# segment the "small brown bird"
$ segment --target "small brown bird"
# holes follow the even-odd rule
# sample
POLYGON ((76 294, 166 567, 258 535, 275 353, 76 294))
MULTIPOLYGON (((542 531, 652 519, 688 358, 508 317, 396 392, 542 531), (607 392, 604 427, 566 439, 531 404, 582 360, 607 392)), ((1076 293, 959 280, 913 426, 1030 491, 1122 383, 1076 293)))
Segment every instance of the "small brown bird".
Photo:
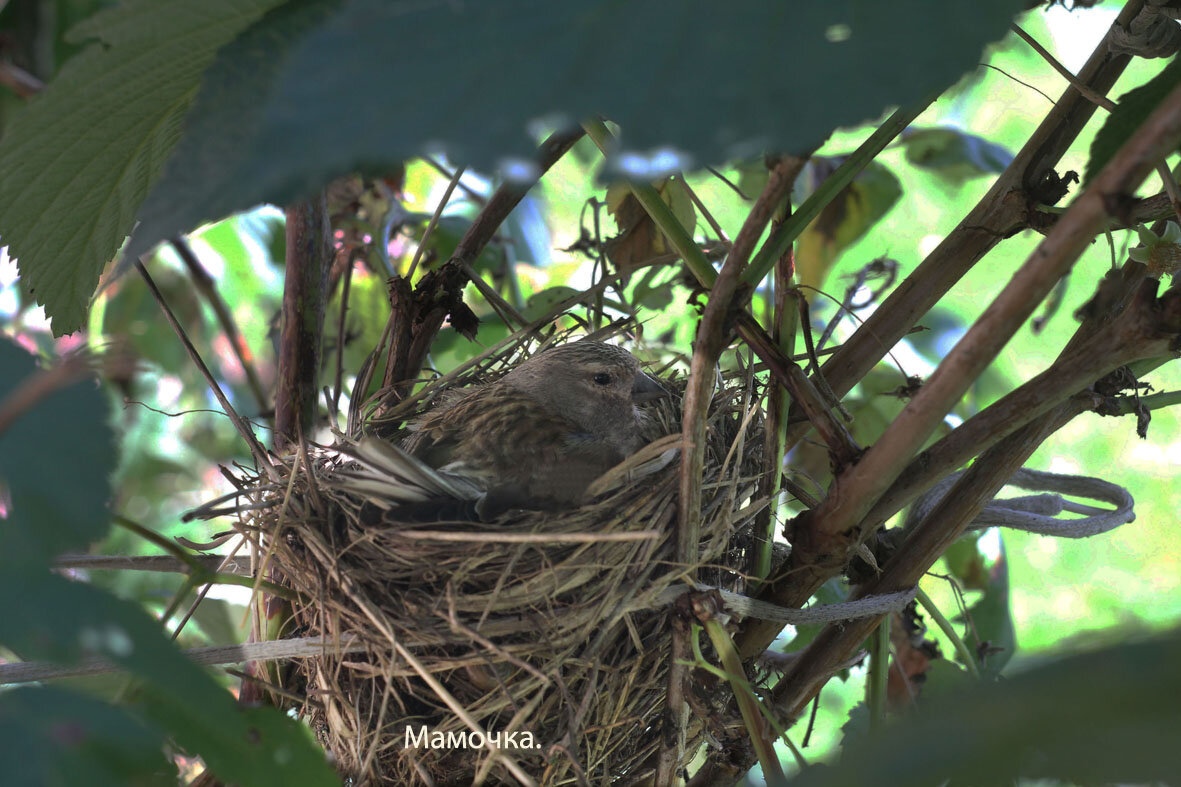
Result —
POLYGON ((642 372, 636 358, 623 348, 598 342, 579 341, 551 348, 533 357, 493 383, 449 393, 441 404, 410 425, 412 433, 403 443, 404 450, 440 471, 475 482, 486 491, 493 511, 520 504, 533 508, 578 505, 589 483, 643 445, 641 430, 645 419, 636 404, 667 394, 654 379, 642 372))

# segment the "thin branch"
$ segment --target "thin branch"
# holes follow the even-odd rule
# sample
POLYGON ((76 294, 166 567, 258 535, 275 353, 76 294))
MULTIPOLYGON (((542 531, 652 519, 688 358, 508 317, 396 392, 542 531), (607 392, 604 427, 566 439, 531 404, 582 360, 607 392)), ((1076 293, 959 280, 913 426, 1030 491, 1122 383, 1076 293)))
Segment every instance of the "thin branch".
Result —
POLYGON ((253 360, 253 355, 239 329, 231 311, 218 290, 215 282, 203 266, 188 241, 184 237, 178 236, 170 240, 170 244, 188 271, 196 288, 208 301, 245 375, 249 387, 256 400, 260 413, 265 413, 271 408, 253 360))
MULTIPOLYGON (((129 556, 109 555, 65 554, 55 559, 53 568, 60 569, 83 570, 124 570, 175 573, 186 573, 191 567, 188 561, 183 561, 173 555, 133 555, 129 556)), ((223 555, 189 555, 206 571, 216 571, 223 566, 223 555)), ((231 572, 245 575, 250 570, 248 558, 236 558, 224 567, 231 572)))
MULTIPOLYGON (((1015 23, 1011 29, 1025 41, 1056 71, 1065 78, 1072 87, 1094 104, 1110 112, 1116 108, 1115 102, 1091 89, 1060 62, 1035 39, 1015 23)), ((1175 215, 1181 218, 1181 193, 1173 176, 1163 158, 1156 167, 1171 201, 1175 215)))
MULTIPOLYGON (((506 182, 498 188, 462 237, 451 259, 438 269, 427 274, 412 291, 407 286, 392 289, 391 339, 385 379, 391 383, 401 383, 418 377, 434 339, 446 318, 468 308, 462 304, 462 289, 471 280, 490 303, 497 303, 512 320, 520 316, 478 277, 473 278, 470 266, 529 190, 583 135, 582 130, 554 133, 542 143, 537 155, 535 176, 530 180, 506 182)), ((518 324, 527 324, 523 317, 518 324)))
POLYGON ((713 230, 717 238, 724 242, 728 240, 720 225, 709 210, 689 184, 687 180, 682 176, 680 180, 688 195, 693 203, 713 230))
POLYGON ((10 89, 20 98, 30 98, 44 89, 45 85, 40 79, 9 61, 0 61, 0 83, 10 89))
MULTIPOLYGON (((434 158, 426 155, 424 155, 419 158, 438 172, 449 181, 453 178, 454 172, 450 171, 434 158)), ((458 188, 465 193, 466 196, 475 203, 482 206, 486 204, 487 198, 481 195, 465 184, 460 180, 458 183, 458 188)))
POLYGON ((437 225, 442 213, 449 201, 465 170, 465 167, 458 167, 454 173, 448 183, 444 193, 438 204, 428 224, 418 245, 405 278, 412 280, 418 265, 422 257, 428 241, 437 225))
POLYGON ((707 166, 705 169, 721 181, 738 195, 742 199, 751 202, 752 198, 745 194, 741 189, 718 170, 712 167, 707 166))
MULTIPOLYGON (((693 239, 680 223, 652 185, 645 182, 634 181, 627 183, 630 191, 668 240, 672 247, 681 257, 701 286, 708 289, 713 287, 718 275, 709 261, 693 239)), ((605 156, 609 155, 614 144, 614 137, 601 120, 587 120, 583 125, 588 135, 605 156)))
POLYGON ((51 394, 79 382, 89 374, 89 364, 85 355, 77 354, 67 357, 50 369, 39 370, 17 383, 4 399, 0 401, 0 436, 18 418, 41 403, 51 394))
POLYGON ((352 279, 356 260, 360 254, 360 249, 355 248, 350 251, 345 269, 342 274, 342 286, 338 310, 336 360, 332 398, 332 416, 334 420, 339 416, 339 403, 342 392, 343 382, 344 353, 346 344, 347 318, 352 279))
POLYGON ((1103 95, 1095 91, 1061 63, 1047 50, 1028 33, 1017 24, 1012 24, 1011 29, 1042 57, 1056 71, 1066 79, 1074 89, 1089 101, 1109 111, 1115 108, 1115 103, 1103 95))
POLYGON ((247 421, 240 416, 226 397, 220 386, 195 348, 141 261, 137 259, 134 264, 163 312, 166 319, 180 340, 191 360, 201 373, 210 389, 246 444, 259 467, 264 469, 273 480, 278 481, 278 476, 267 455, 266 451, 255 436, 247 421))
POLYGON ((952 644, 969 674, 974 678, 979 679, 981 675, 974 655, 950 622, 933 601, 923 590, 919 589, 916 592, 916 600, 923 608, 952 644))

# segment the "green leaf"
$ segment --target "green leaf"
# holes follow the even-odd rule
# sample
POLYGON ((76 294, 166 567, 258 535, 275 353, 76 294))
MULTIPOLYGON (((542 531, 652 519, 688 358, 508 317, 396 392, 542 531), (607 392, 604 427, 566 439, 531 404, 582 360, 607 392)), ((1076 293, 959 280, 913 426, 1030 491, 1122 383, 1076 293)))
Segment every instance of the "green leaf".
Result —
MULTIPOLYGON (((484 169, 531 154, 535 141, 528 130, 572 123, 598 113, 620 124, 626 151, 680 151, 654 160, 653 168, 679 168, 747 156, 765 149, 799 152, 819 143, 836 127, 877 119, 888 106, 913 102, 947 86, 977 65, 984 44, 1003 36, 1023 0, 947 0, 933 15, 927 2, 866 3, 855 0, 799 0, 789 5, 750 0, 680 6, 660 0, 595 0, 576 4, 521 0, 464 5, 356 0, 341 6, 322 0, 267 18, 221 53, 207 74, 184 140, 142 213, 132 254, 173 233, 262 202, 283 203, 320 187, 331 178, 358 169, 377 171, 420 153, 428 143, 445 146, 451 159, 484 169), (321 120, 338 116, 343 107, 365 107, 364 118, 342 135, 338 124, 321 120), (299 14, 330 16, 326 24, 309 24, 299 14), (823 78, 799 78, 799 64, 823 78), (395 90, 398 100, 374 100, 395 90)), ((648 161, 620 156, 623 171, 644 176, 648 161)))
POLYGON ((0 642, 21 656, 71 664, 83 656, 100 656, 122 666, 144 682, 140 688, 145 716, 170 733, 180 747, 203 757, 211 769, 226 781, 254 785, 330 785, 340 783, 307 730, 275 709, 247 710, 239 707, 233 697, 198 666, 186 659, 143 609, 90 586, 28 568, 14 568, 0 575, 0 598, 21 599, 23 603, 11 604, 0 618, 0 642))
POLYGON ((532 320, 538 319, 550 312, 555 305, 579 293, 577 289, 565 286, 556 286, 539 291, 529 297, 524 315, 527 319, 532 320))
POLYGON ((86 785, 90 787, 131 787, 151 785, 176 785, 176 768, 163 754, 164 736, 124 710, 95 699, 50 686, 19 688, 0 694, 0 770, 8 787, 41 787, 45 785, 86 785))
POLYGON ((1002 172, 1013 159, 1013 155, 1005 148, 979 136, 948 127, 931 127, 919 129, 908 129, 901 137, 907 160, 918 167, 932 171, 954 185, 959 185, 971 178, 1002 172))
MULTIPOLYGON (((840 191, 800 235, 795 251, 796 269, 800 284, 822 289, 828 273, 842 252, 869 231, 895 205, 902 193, 901 184, 887 167, 872 161, 850 184, 840 191)), ((811 160, 797 182, 795 190, 805 197, 812 192, 843 162, 842 158, 818 158, 811 160)))
MULTIPOLYGON (((0 434, 0 477, 7 485, 12 502, 7 521, 0 517, 0 573, 17 566, 47 566, 52 557, 67 550, 83 550, 103 535, 110 525, 106 510, 110 489, 109 477, 115 466, 114 434, 108 423, 109 413, 108 401, 92 380, 84 380, 43 395, 33 407, 22 414, 0 434)), ((0 402, 38 371, 32 355, 5 339, 0 339, 0 402)), ((23 593, 14 598, 28 598, 23 593)))
POLYGON ((989 572, 983 596, 966 611, 971 624, 967 625, 963 638, 980 657, 982 676, 997 677, 1016 653, 1017 642, 1010 604, 1008 565, 1002 542, 1001 553, 989 572))
POLYGON ((1114 110, 1110 112, 1093 140, 1084 176, 1084 184, 1089 183, 1132 135, 1170 92, 1181 83, 1181 61, 1174 60, 1149 82, 1121 96, 1114 110))
POLYGON ((217 50, 278 0, 127 0, 117 7, 100 12, 71 31, 71 40, 100 39, 69 61, 45 91, 12 120, 0 145, 0 236, 20 265, 22 287, 45 306, 57 336, 80 328, 101 271, 133 228, 136 213, 177 139, 200 76, 217 50))
POLYGON ((1110 648, 1045 663, 999 683, 977 684, 973 690, 931 697, 906 717, 875 735, 853 739, 836 764, 804 770, 792 784, 804 787, 935 785, 962 779, 965 784, 1006 784, 1016 777, 1061 779, 1085 784, 1171 782, 1181 770, 1181 715, 1175 698, 1181 694, 1181 636, 1176 632, 1156 640, 1110 648))

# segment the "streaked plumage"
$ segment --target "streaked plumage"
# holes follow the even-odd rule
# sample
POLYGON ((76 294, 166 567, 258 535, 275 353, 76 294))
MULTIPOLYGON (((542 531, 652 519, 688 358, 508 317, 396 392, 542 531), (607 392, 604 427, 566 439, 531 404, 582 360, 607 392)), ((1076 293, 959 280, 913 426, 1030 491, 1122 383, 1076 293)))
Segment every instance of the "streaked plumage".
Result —
POLYGON ((578 504, 590 482, 642 446, 641 428, 644 418, 636 403, 665 393, 657 382, 642 372, 635 357, 621 347, 582 340, 539 353, 493 383, 449 393, 442 403, 411 425, 412 434, 403 442, 403 449, 444 473, 470 481, 496 499, 498 506, 521 504, 542 507, 578 504))

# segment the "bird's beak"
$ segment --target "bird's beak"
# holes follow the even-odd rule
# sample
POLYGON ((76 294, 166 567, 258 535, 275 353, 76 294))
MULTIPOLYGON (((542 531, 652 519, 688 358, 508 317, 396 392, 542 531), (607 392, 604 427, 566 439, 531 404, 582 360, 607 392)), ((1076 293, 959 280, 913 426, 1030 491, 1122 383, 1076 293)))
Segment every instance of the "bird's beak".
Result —
POLYGON ((638 403, 648 402, 656 399, 668 396, 668 392, 653 378, 643 372, 637 372, 632 389, 633 400, 638 403))

